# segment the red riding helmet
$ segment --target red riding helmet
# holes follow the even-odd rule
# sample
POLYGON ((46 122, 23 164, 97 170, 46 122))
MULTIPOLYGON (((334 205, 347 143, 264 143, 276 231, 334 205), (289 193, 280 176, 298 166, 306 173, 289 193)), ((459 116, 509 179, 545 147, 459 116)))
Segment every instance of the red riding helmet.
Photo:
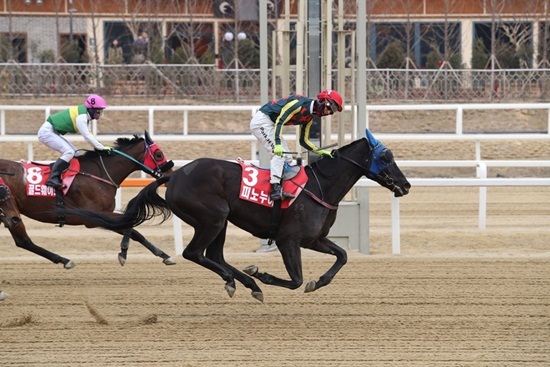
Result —
POLYGON ((340 112, 342 111, 343 103, 343 98, 337 91, 329 89, 321 92, 317 95, 317 99, 319 100, 321 104, 325 103, 328 101, 330 103, 332 111, 335 112, 337 111, 340 112))

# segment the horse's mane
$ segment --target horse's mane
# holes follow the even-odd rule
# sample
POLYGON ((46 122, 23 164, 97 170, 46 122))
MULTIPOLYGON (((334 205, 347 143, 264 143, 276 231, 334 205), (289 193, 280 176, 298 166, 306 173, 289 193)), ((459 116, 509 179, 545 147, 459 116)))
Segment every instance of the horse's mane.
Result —
MULTIPOLYGON (((123 151, 129 147, 131 147, 143 141, 145 139, 134 133, 133 138, 129 138, 121 137, 116 140, 113 148, 118 150, 123 151)), ((92 159, 97 158, 99 153, 94 150, 88 150, 85 154, 79 157, 87 159, 92 159)))

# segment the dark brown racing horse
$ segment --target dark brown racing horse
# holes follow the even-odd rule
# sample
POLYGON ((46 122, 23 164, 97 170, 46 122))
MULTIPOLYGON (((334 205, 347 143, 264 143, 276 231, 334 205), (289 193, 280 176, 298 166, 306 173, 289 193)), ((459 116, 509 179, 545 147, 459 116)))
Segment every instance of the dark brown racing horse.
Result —
MULTIPOLYGON (((168 161, 160 148, 145 131, 143 138, 135 135, 131 138, 118 138, 111 153, 89 151, 77 158, 80 164, 80 170, 63 199, 65 208, 84 208, 91 211, 118 216, 113 211, 115 207, 115 195, 120 184, 133 172, 141 169, 157 178, 162 176, 165 171, 171 171, 172 161, 168 161)), ((60 216, 56 197, 27 196, 26 185, 29 178, 25 176, 25 171, 21 163, 7 160, 0 160, 0 219, 10 232, 17 246, 41 256, 57 264, 61 262, 67 270, 75 266, 74 262, 49 251, 35 244, 28 236, 21 214, 41 222, 74 225, 84 225, 91 228, 96 226, 81 218, 74 216, 60 216)), ((123 235, 119 260, 122 266, 125 262, 130 238, 140 243, 157 256, 161 257, 166 265, 171 265, 176 262, 167 254, 151 243, 135 229, 114 231, 123 235)))
POLYGON ((102 227, 114 230, 121 230, 134 227, 155 216, 162 214, 165 220, 172 212, 195 229, 194 235, 183 253, 184 257, 218 274, 226 283, 225 288, 230 296, 234 295, 237 280, 253 291, 251 296, 263 302, 263 293, 252 277, 266 284, 295 289, 303 284, 302 267, 300 247, 336 256, 336 262, 317 280, 308 282, 304 291, 310 292, 329 284, 334 277, 347 261, 346 251, 328 239, 329 230, 335 222, 338 204, 361 177, 365 176, 393 192, 396 197, 407 195, 411 186, 397 165, 391 152, 367 130, 367 136, 332 152, 332 158, 325 157, 305 167, 308 179, 303 191, 287 209, 282 210, 279 227, 274 238, 291 280, 282 279, 268 273, 260 272, 257 266, 251 265, 242 272, 227 263, 222 255, 228 221, 259 238, 272 237, 270 229, 273 208, 239 199, 241 184, 241 165, 229 161, 204 158, 196 160, 180 168, 170 175, 157 180, 146 187, 128 203, 124 216, 114 216, 79 210, 70 210, 70 214, 76 214, 102 227), (165 200, 158 195, 157 189, 162 183, 167 185, 165 200))

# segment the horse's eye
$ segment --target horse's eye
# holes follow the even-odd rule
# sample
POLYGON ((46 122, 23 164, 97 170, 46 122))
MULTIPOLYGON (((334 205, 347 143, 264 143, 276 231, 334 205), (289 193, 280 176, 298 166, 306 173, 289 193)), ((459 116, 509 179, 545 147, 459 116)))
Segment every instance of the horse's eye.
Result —
POLYGON ((162 161, 164 159, 164 155, 162 151, 159 149, 153 153, 155 161, 162 161))
POLYGON ((387 149, 383 149, 380 153, 380 159, 382 163, 386 164, 390 164, 392 163, 394 159, 393 154, 391 150, 386 148, 387 149))

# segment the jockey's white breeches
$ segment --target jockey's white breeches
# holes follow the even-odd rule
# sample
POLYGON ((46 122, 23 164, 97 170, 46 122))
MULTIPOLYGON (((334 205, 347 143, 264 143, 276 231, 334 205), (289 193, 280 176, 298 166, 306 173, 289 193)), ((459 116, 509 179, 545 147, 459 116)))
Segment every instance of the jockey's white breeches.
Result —
POLYGON ((38 134, 38 140, 50 148, 62 154, 60 158, 67 162, 69 162, 75 155, 77 149, 74 145, 64 138, 54 130, 52 125, 47 121, 39 128, 38 134))
MULTIPOLYGON (((270 167, 271 173, 270 183, 277 183, 281 182, 285 162, 291 164, 293 159, 291 155, 285 154, 281 157, 274 154, 273 151, 275 145, 274 134, 274 123, 269 116, 260 111, 258 111, 251 120, 250 127, 252 133, 269 153, 271 157, 270 167)), ((283 147, 284 151, 290 151, 286 142, 281 136, 281 144, 283 147)))

